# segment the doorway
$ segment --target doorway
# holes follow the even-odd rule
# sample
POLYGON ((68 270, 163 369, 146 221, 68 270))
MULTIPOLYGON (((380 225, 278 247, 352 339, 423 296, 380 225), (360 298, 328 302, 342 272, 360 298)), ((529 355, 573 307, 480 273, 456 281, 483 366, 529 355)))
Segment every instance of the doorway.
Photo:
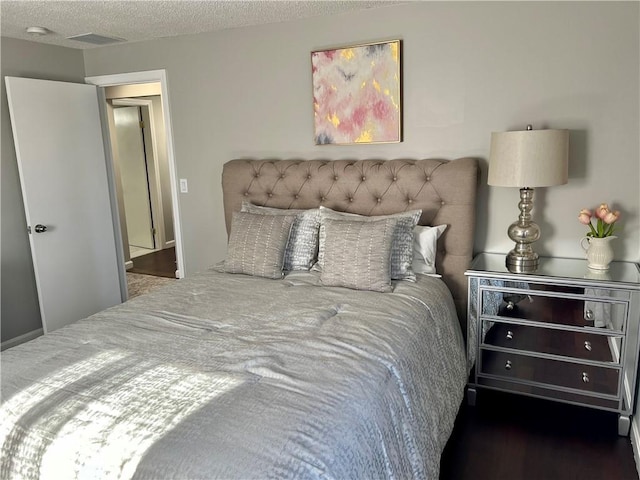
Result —
POLYGON ((184 267, 178 206, 178 195, 176 174, 165 70, 153 71, 85 78, 88 83, 104 88, 99 89, 102 104, 105 108, 106 122, 113 161, 113 183, 112 202, 119 215, 116 231, 120 232, 120 253, 123 260, 121 268, 121 285, 131 298, 131 275, 145 275, 145 282, 153 276, 159 280, 184 277, 184 267), (116 110, 129 108, 128 113, 130 124, 137 117, 142 119, 142 133, 138 132, 138 141, 145 153, 144 168, 138 168, 139 178, 145 178, 143 193, 138 195, 143 205, 139 210, 148 212, 146 219, 132 221, 128 218, 137 214, 128 212, 124 194, 120 154, 116 134, 116 110), (146 243, 134 239, 135 229, 140 226, 147 234, 146 243), (143 248, 149 248, 149 252, 139 256, 138 244, 143 248))
POLYGON ((149 122, 144 123, 141 105, 128 106, 115 100, 106 100, 114 107, 113 111, 115 131, 110 131, 114 148, 114 162, 117 162, 122 187, 124 210, 119 215, 124 216, 127 229, 123 234, 123 243, 129 250, 129 257, 133 258, 156 251, 159 242, 156 240, 158 219, 154 199, 158 193, 152 191, 153 179, 155 175, 153 161, 155 148, 147 133, 149 122))
POLYGON ((166 151, 166 138, 162 108, 160 84, 156 83, 129 85, 105 88, 106 106, 116 181, 121 229, 122 242, 124 247, 126 271, 129 298, 136 295, 141 285, 146 286, 145 291, 154 286, 164 284, 153 277, 176 278, 176 260, 170 182, 166 151))

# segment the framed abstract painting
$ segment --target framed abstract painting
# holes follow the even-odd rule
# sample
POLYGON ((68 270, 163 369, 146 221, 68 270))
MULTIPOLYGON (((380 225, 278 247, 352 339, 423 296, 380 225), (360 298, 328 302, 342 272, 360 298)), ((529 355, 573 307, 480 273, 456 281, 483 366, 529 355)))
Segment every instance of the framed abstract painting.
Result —
POLYGON ((401 58, 400 40, 387 41, 311 52, 314 108, 315 145, 335 144, 339 145, 352 144, 395 143, 401 141, 401 58))

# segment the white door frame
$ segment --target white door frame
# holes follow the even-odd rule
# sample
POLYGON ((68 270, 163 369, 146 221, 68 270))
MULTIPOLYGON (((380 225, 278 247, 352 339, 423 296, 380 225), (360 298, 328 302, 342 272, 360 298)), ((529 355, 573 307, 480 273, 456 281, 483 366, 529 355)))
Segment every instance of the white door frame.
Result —
MULTIPOLYGON (((183 278, 185 274, 185 268, 181 229, 178 188, 177 171, 175 157, 168 89, 166 69, 145 71, 85 77, 85 82, 102 88, 101 103, 104 103, 104 88, 111 86, 159 82, 161 86, 161 96, 166 134, 167 150, 167 158, 169 166, 173 212, 174 231, 176 258, 176 278, 183 278)), ((114 218, 115 237, 121 239, 119 252, 122 262, 121 278, 126 290, 126 274, 124 268, 124 256, 120 230, 119 218, 114 218)), ((115 183, 109 186, 115 194, 115 183)), ((110 181, 114 181, 112 176, 110 181)))
POLYGON ((136 106, 147 110, 147 115, 152 119, 145 127, 150 134, 151 142, 147 142, 145 137, 145 153, 149 178, 149 183, 152 219, 155 230, 153 234, 156 249, 162 249, 167 248, 164 224, 164 213, 162 205, 162 197, 159 160, 156 145, 157 138, 153 121, 155 114, 153 110, 153 101, 142 98, 114 98, 111 101, 114 106, 136 106))

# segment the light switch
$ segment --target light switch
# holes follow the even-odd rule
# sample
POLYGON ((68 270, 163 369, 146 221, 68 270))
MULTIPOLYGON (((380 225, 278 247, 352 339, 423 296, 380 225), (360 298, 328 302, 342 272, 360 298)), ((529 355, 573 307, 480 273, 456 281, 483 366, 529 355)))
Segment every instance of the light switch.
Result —
POLYGON ((183 193, 188 193, 188 186, 187 179, 181 179, 179 180, 180 188, 180 192, 183 193))

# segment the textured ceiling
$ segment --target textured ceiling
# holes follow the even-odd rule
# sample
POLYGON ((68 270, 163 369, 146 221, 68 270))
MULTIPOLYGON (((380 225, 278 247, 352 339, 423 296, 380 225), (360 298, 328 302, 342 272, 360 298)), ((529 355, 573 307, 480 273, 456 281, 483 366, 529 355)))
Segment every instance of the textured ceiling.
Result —
POLYGON ((1 36, 82 49, 97 46, 65 38, 88 33, 124 39, 129 42, 255 25, 274 23, 318 16, 334 15, 351 11, 384 6, 399 2, 379 0, 325 1, 313 0, 309 1, 225 0, 194 1, 190 0, 104 1, 64 1, 0 0, 1 36), (26 33, 25 29, 31 26, 46 27, 52 33, 42 36, 36 36, 26 33))

